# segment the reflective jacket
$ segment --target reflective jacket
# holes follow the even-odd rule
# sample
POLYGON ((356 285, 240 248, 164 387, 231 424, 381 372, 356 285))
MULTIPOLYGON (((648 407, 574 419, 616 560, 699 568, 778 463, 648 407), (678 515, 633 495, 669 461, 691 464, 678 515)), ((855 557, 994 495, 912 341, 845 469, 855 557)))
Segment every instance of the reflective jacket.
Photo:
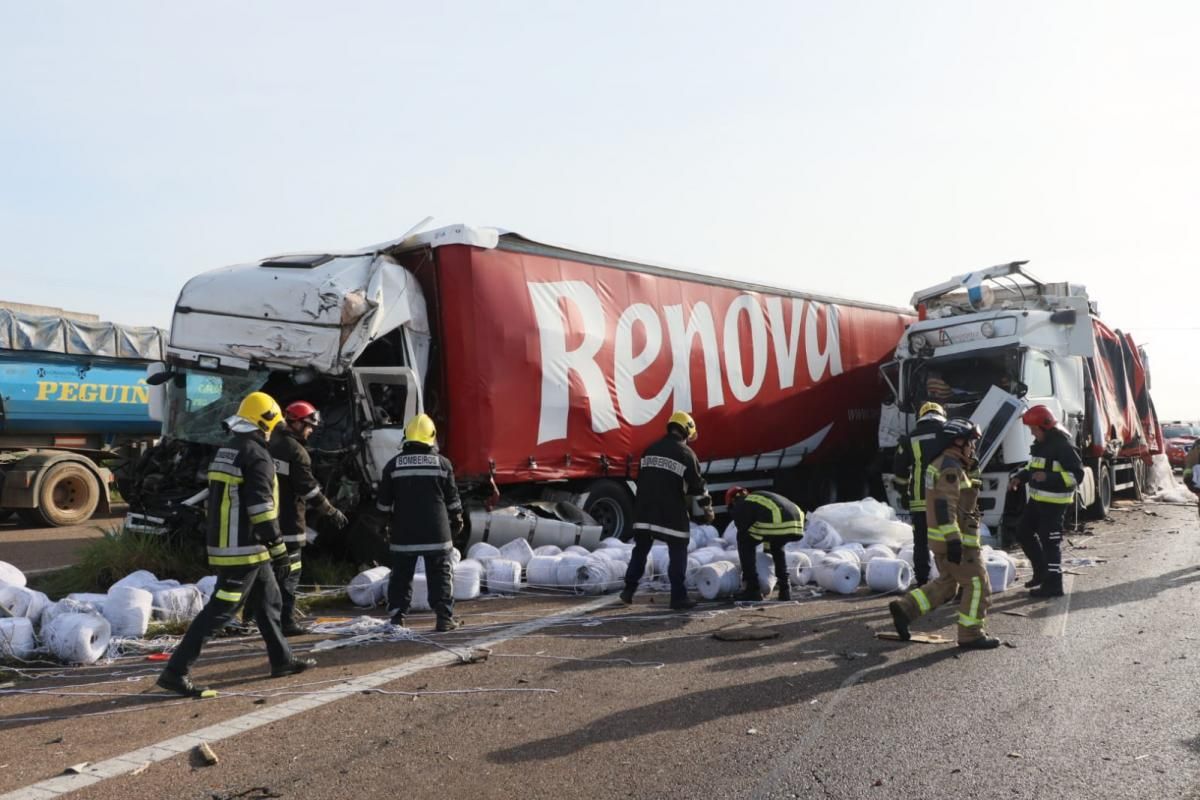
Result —
POLYGON ((693 450, 676 434, 670 433, 648 447, 640 460, 634 514, 634 531, 648 532, 654 535, 688 539, 690 535, 690 497, 707 497, 705 483, 700 473, 699 462, 693 450))
POLYGON ((732 518, 739 532, 760 540, 776 537, 798 538, 802 536, 804 531, 804 513, 795 503, 776 493, 765 491, 755 491, 743 497, 735 503, 732 513, 732 518))
POLYGON ((446 457, 434 452, 430 446, 408 441, 400 454, 392 458, 384 468, 378 491, 377 508, 390 514, 390 548, 392 552, 410 552, 415 553, 448 550, 452 547, 452 533, 462 527, 462 505, 456 485, 452 464, 446 457))
POLYGON ((928 528, 928 538, 931 543, 945 543, 957 540, 965 547, 980 547, 978 520, 976 510, 981 483, 971 477, 968 471, 969 467, 959 449, 949 448, 931 462, 926 470, 925 477, 926 516, 928 528))
POLYGON ((1084 475, 1082 463, 1078 452, 1065 432, 1055 428, 1047 431, 1041 442, 1035 440, 1031 448, 1031 459, 1018 474, 1018 479, 1028 485, 1030 499, 1037 502, 1066 505, 1073 503, 1076 489, 1084 475), (1043 472, 1046 476, 1040 481, 1034 480, 1033 474, 1043 472))
POLYGON ((269 450, 272 456, 279 481, 280 514, 279 520, 282 536, 285 542, 303 545, 306 541, 306 508, 311 505, 320 517, 332 512, 333 506, 324 495, 312 471, 311 457, 300 438, 284 425, 280 425, 270 441, 269 450))
POLYGON ((908 505, 911 511, 924 511, 926 507, 924 492, 924 476, 926 468, 945 446, 941 436, 943 429, 944 420, 934 417, 927 417, 917 422, 912 434, 901 437, 894 459, 893 472, 898 488, 909 493, 908 505))
POLYGON ((285 552, 279 529, 278 487, 274 464, 269 454, 263 433, 257 432, 234 434, 231 444, 218 450, 208 469, 209 492, 207 510, 207 548, 209 564, 219 567, 249 565, 266 561, 285 552), (270 553, 266 544, 273 545, 270 553))

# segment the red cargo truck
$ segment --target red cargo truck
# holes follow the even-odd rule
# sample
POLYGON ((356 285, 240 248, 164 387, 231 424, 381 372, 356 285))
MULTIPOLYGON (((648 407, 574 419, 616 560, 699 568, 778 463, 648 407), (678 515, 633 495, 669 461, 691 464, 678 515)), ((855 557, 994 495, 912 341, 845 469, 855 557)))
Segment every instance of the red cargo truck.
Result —
MULTIPOLYGON (((596 516, 610 534, 630 525, 633 484, 641 451, 664 432, 666 419, 676 408, 691 411, 701 431, 696 447, 711 484, 775 485, 805 498, 825 499, 839 486, 859 495, 874 448, 881 390, 877 372, 912 317, 897 308, 829 298, 584 253, 489 229, 452 226, 353 252, 284 256, 206 273, 186 283, 175 309, 165 370, 155 397, 161 404, 165 436, 179 445, 212 446, 223 438, 219 424, 248 390, 265 389, 283 403, 304 397, 321 407, 327 423, 314 443, 332 492, 366 500, 383 464, 400 447, 404 422, 423 409, 437 421, 442 450, 450 457, 467 492, 487 496, 494 482, 505 501, 572 499, 596 516)), ((181 498, 193 488, 159 475, 154 483, 181 498)), ((176 464, 201 465, 175 452, 176 464)))

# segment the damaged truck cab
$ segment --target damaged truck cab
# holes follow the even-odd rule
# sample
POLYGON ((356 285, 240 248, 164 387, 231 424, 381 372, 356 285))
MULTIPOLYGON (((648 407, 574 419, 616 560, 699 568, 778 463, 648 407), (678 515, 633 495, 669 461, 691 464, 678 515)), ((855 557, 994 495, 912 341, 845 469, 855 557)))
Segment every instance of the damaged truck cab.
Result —
POLYGON ((900 309, 819 297, 581 252, 495 230, 455 224, 355 251, 277 257, 203 273, 185 284, 174 311, 166 360, 151 379, 167 445, 149 461, 133 525, 161 524, 163 504, 198 508, 205 449, 223 441, 221 423, 248 391, 265 390, 283 404, 302 398, 321 408, 324 424, 309 443, 327 495, 345 510, 366 509, 383 466, 401 447, 404 423, 419 411, 430 414, 438 425, 440 450, 452 460, 463 491, 476 502, 468 524, 470 539, 533 534, 536 519, 499 519, 483 510, 484 499, 523 505, 566 501, 587 511, 573 536, 628 533, 632 527, 633 494, 640 453, 664 432, 667 417, 677 408, 691 411, 701 428, 697 450, 714 496, 727 484, 781 488, 781 480, 826 500, 840 487, 857 499, 866 483, 882 389, 876 374, 911 315, 900 309))
POLYGON ((892 382, 909 430, 915 425, 914 412, 927 400, 941 403, 949 416, 971 416, 985 432, 979 451, 983 485, 979 505, 993 542, 1013 531, 1025 503, 1024 493, 1008 491, 1009 479, 1029 459, 1032 436, 1020 420, 1021 411, 1033 405, 1046 405, 1070 434, 1084 460, 1086 474, 1076 499, 1093 519, 1106 516, 1114 492, 1129 490, 1140 496, 1151 456, 1163 448, 1150 393, 1144 354, 1128 336, 1105 326, 1082 285, 1041 282, 1023 269, 1026 262, 1014 262, 960 276, 915 294, 911 300, 920 318, 899 339, 895 361, 884 367, 885 378, 892 382))

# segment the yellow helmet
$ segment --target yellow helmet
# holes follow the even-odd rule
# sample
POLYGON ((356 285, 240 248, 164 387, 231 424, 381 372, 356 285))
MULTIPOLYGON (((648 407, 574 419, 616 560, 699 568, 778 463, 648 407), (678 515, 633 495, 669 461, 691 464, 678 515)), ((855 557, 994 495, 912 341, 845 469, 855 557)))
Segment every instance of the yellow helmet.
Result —
POLYGON ((282 412, 278 404, 272 397, 265 393, 256 391, 249 394, 242 400, 236 413, 237 416, 256 426, 269 436, 282 419, 282 412))
POLYGON ((412 441, 431 446, 436 442, 436 428, 432 419, 426 414, 422 413, 412 418, 405 427, 405 441, 412 441))
POLYGON ((684 411, 675 411, 670 417, 668 421, 668 425, 674 424, 680 426, 686 433, 686 437, 689 442, 694 441, 697 437, 697 429, 694 420, 690 414, 684 411))
POLYGON ((919 410, 918 419, 922 419, 929 414, 935 414, 942 417, 946 417, 946 413, 944 407, 938 403, 930 401, 922 405, 919 410))

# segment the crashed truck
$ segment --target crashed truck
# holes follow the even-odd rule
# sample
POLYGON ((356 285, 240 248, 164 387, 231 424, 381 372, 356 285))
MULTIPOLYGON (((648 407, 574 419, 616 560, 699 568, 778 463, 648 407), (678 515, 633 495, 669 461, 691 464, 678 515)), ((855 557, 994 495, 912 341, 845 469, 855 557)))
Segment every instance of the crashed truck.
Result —
POLYGON ((585 253, 492 229, 455 225, 354 251, 281 256, 204 273, 186 283, 175 306, 165 364, 153 366, 165 444, 146 463, 130 526, 138 530, 179 524, 181 515, 202 513, 203 474, 212 449, 226 439, 221 424, 248 391, 265 390, 283 404, 302 397, 320 407, 324 423, 310 442, 316 471, 329 497, 353 517, 351 539, 368 519, 380 470, 402 445, 404 423, 423 410, 437 423, 440 450, 450 458, 471 510, 465 544, 525 537, 535 545, 565 542, 537 538, 547 515, 570 524, 565 544, 595 545, 600 536, 629 534, 640 452, 664 433, 667 418, 675 409, 691 410, 699 424, 698 456, 718 504, 725 486, 774 487, 811 507, 835 497, 863 497, 883 388, 877 372, 912 315, 900 309, 822 297, 585 253))
MULTIPOLYGON (((1028 272, 1023 261, 1001 265, 957 277, 912 295, 919 319, 901 336, 893 361, 885 365, 882 372, 893 386, 909 431, 915 424, 915 412, 928 400, 940 402, 951 416, 971 416, 985 432, 979 448, 983 487, 979 502, 983 520, 995 538, 1012 541, 1024 506, 1024 491, 1009 492, 1009 478, 1029 459, 1032 436, 1019 419, 1024 409, 1041 403, 1051 409, 1079 447, 1086 469, 1077 500, 1092 519, 1106 516, 1115 493, 1127 491, 1140 498, 1152 456, 1164 448, 1151 396, 1147 357, 1130 336, 1107 326, 1099 317, 1097 306, 1080 284, 1042 282, 1028 272)), ((899 509, 898 498, 892 493, 891 502, 899 509)))

